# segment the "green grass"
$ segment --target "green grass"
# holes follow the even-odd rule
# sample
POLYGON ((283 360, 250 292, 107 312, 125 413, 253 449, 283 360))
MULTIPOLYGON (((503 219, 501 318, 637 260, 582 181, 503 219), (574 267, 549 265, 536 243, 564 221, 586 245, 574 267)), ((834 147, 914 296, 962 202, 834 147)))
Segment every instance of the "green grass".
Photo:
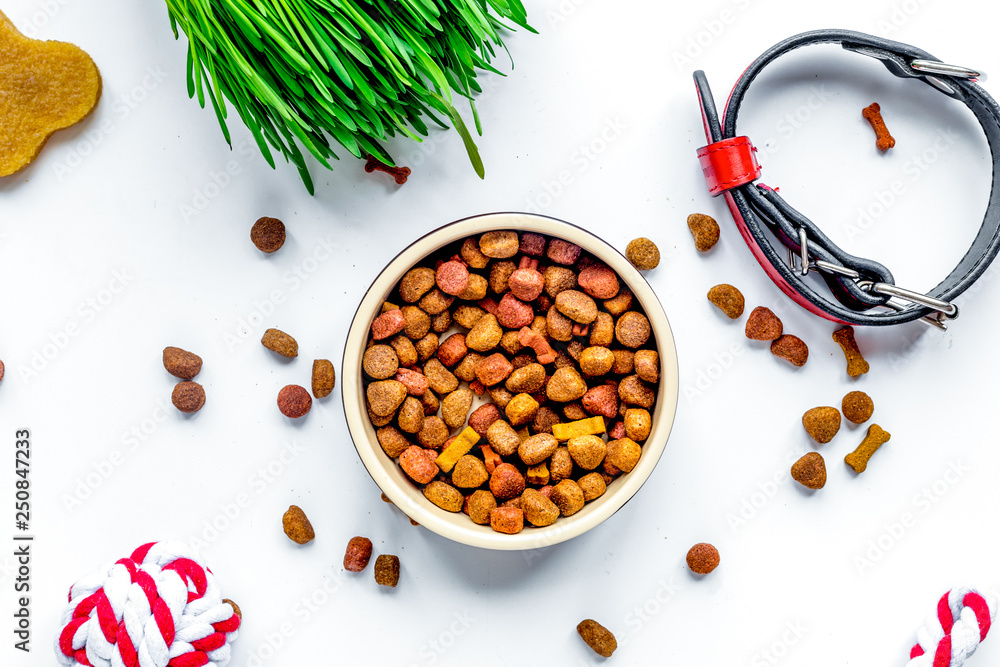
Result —
POLYGON ((189 95, 213 107, 227 142, 232 143, 227 122, 231 107, 250 130, 265 160, 274 168, 273 149, 295 164, 309 193, 315 192, 303 150, 329 169, 336 144, 358 158, 370 154, 391 165, 395 163, 381 143, 398 133, 418 141, 428 133, 428 122, 446 129, 446 117, 461 135, 476 173, 482 178, 485 171, 474 141, 454 106, 454 96, 466 98, 471 106, 477 132, 482 133, 473 98, 481 89, 476 77, 481 70, 499 73, 491 64, 497 49, 505 49, 500 32, 518 26, 532 32, 521 0, 166 0, 175 37, 181 29, 189 39, 187 74, 189 95))

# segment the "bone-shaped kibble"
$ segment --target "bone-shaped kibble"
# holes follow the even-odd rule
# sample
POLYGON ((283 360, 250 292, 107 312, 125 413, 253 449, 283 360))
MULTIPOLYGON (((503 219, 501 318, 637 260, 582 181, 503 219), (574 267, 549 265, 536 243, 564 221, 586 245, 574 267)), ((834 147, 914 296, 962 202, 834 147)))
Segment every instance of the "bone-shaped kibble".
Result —
POLYGON ((890 439, 890 434, 874 423, 869 428, 865 437, 856 449, 845 457, 845 461, 858 474, 864 472, 871 457, 879 447, 890 439))
POLYGON ((0 176, 10 175, 27 166, 38 154, 49 137, 58 130, 70 127, 91 113, 101 94, 101 78, 97 67, 89 55, 75 45, 63 42, 34 40, 22 35, 4 14, 0 11, 0 119, 0 176))
POLYGON ((891 148, 895 145, 895 141, 889 132, 880 113, 880 107, 878 103, 873 103, 861 111, 863 116, 869 123, 875 132, 876 136, 876 146, 878 150, 885 151, 891 148))
POLYGON ((385 172, 392 176, 397 184, 401 185, 406 183, 408 177, 411 173, 411 169, 407 167, 396 167, 390 166, 382 162, 373 156, 369 154, 364 168, 367 173, 371 173, 377 170, 385 172))
POLYGON ((847 363, 847 374, 853 378, 869 372, 869 365, 862 355, 855 339, 854 330, 852 326, 846 326, 833 332, 833 340, 839 344, 843 350, 847 363))
POLYGON ((538 362, 542 364, 546 364, 554 362, 557 356, 546 339, 527 327, 523 327, 518 333, 518 339, 521 344, 532 348, 536 353, 538 362))

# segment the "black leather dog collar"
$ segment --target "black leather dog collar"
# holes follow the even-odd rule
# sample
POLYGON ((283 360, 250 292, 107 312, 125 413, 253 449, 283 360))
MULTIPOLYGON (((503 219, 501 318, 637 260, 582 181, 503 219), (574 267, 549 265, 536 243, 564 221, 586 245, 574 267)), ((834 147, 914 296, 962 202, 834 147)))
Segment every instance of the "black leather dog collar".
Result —
POLYGON ((926 52, 911 46, 847 30, 821 30, 798 34, 772 47, 750 65, 735 85, 725 109, 721 125, 704 71, 694 73, 709 145, 697 151, 712 195, 724 194, 739 230, 762 267, 783 291, 808 310, 835 322, 856 325, 891 325, 921 319, 945 329, 944 320, 955 318, 959 311, 951 301, 968 289, 990 264, 1000 247, 1000 107, 975 81, 979 72, 945 64, 926 52), (985 218, 969 250, 947 277, 925 295, 896 287, 890 270, 873 260, 852 256, 838 247, 810 220, 787 204, 774 190, 765 185, 752 183, 761 173, 748 138, 736 136, 736 122, 743 98, 751 83, 772 60, 799 47, 827 43, 840 44, 844 49, 879 59, 893 75, 903 78, 916 78, 968 106, 984 130, 992 155, 993 183, 985 218), (833 299, 818 292, 802 278, 812 270, 818 271, 830 289, 833 299), (765 234, 767 229, 789 250, 786 262, 765 234), (793 253, 801 258, 799 266, 794 266, 793 253))

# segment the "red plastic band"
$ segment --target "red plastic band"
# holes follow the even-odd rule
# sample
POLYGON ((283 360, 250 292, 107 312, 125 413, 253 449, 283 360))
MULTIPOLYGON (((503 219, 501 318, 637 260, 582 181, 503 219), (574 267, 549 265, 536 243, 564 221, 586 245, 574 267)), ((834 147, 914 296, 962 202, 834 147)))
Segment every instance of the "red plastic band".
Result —
POLYGON ((754 154, 756 150, 746 136, 740 136, 710 144, 697 150, 697 154, 711 195, 716 196, 730 189, 750 182, 760 177, 761 169, 754 154))

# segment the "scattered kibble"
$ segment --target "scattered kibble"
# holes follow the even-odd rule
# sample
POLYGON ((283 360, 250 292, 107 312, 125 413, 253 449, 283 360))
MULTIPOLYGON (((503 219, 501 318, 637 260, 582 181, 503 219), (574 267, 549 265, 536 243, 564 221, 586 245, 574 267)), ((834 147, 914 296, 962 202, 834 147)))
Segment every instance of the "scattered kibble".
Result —
POLYGON ((298 353, 298 345, 296 340, 288 334, 275 328, 270 328, 265 331, 260 343, 266 348, 284 357, 289 358, 297 357, 298 353))
POLYGON ((361 572, 367 567, 373 550, 373 546, 371 540, 362 536, 357 536, 350 539, 347 545, 343 562, 344 569, 351 572, 361 572))
POLYGON ((840 345, 845 355, 847 366, 847 372, 850 377, 854 378, 866 373, 869 371, 869 363, 863 358, 855 338, 854 328, 848 325, 834 332, 832 336, 834 341, 840 345))
POLYGON ((280 390, 277 399, 277 404, 281 413, 287 417, 295 419, 305 416, 311 410, 312 400, 307 390, 299 385, 287 385, 280 390))
MULTIPOLYGON (((376 582, 380 585, 390 587, 396 587, 398 583, 400 574, 400 561, 397 556, 384 554, 377 557, 374 568, 374 577, 376 582)), ((413 525, 420 525, 412 521, 413 525)))
POLYGON ((728 284, 720 284, 711 288, 708 292, 707 297, 709 301, 720 309, 731 319, 737 319, 743 315, 745 304, 745 300, 743 295, 740 290, 733 286, 728 284))
POLYGON ((842 410, 844 417, 853 423, 860 424, 870 419, 874 411, 874 405, 873 401, 865 392, 859 391, 852 391, 845 395, 842 401, 842 410))
POLYGON ((715 219, 707 215, 695 213, 688 216, 687 223, 694 240, 696 248, 699 252, 707 252, 715 246, 720 237, 720 228, 715 219))
POLYGON ((787 361, 796 367, 800 367, 804 366, 808 358, 808 348, 805 342, 796 336, 789 334, 784 334, 771 343, 770 350, 772 354, 787 361))
POLYGON ((708 543, 698 543, 691 547, 688 552, 686 558, 687 564, 689 568, 693 573, 701 575, 709 574, 717 568, 720 562, 720 556, 716 547, 708 543))
POLYGON ((821 454, 817 452, 809 452, 803 456, 792 465, 791 470, 791 475, 793 479, 802 485, 810 489, 819 489, 825 486, 827 476, 825 462, 821 454))
POLYGON ((750 314, 746 323, 745 330, 745 334, 748 339, 762 341, 773 341, 779 339, 783 332, 783 326, 781 321, 769 308, 762 306, 757 306, 750 314))
POLYGON ((366 163, 364 167, 366 173, 373 173, 375 170, 384 172, 392 176, 397 185, 405 184, 411 172, 410 167, 402 167, 390 166, 374 157, 373 155, 369 154, 366 159, 366 163))
POLYGON ((864 472, 871 457, 879 448, 879 447, 890 439, 891 435, 876 424, 872 424, 869 428, 864 439, 852 453, 846 455, 845 461, 855 472, 859 474, 864 472))
POLYGON ((589 647, 599 655, 605 658, 610 657, 617 648, 617 642, 613 633, 596 621, 592 619, 586 619, 577 624, 577 631, 580 636, 589 647))
POLYGON ((329 360, 323 359, 318 359, 313 362, 311 382, 311 386, 313 394, 316 398, 323 398, 329 395, 335 387, 335 369, 333 365, 329 360))
POLYGON ((198 383, 191 381, 182 381, 175 386, 173 390, 171 399, 174 406, 183 413, 191 413, 196 412, 204 406, 206 399, 204 388, 198 383))
POLYGON ((282 517, 282 524, 285 534, 293 541, 300 545, 305 544, 311 541, 315 538, 315 532, 309 520, 303 510, 299 507, 291 504, 282 517))
POLYGON ((260 217, 251 228, 250 237, 254 245, 261 251, 269 254, 274 252, 282 247, 286 239, 286 229, 284 223, 279 219, 268 217, 260 217))
POLYGON ((880 113, 880 105, 876 102, 863 109, 862 114, 863 118, 868 121, 875 133, 876 137, 876 146, 879 151, 885 151, 895 146, 895 140, 891 135, 880 113))
POLYGON ((839 431, 841 424, 841 414, 835 407, 825 406, 819 406, 806 411, 802 417, 802 423, 807 433, 819 444, 825 444, 831 441, 839 431))
POLYGON ((198 355, 177 347, 164 347, 162 358, 164 366, 168 373, 183 380, 190 380, 198 375, 202 367, 203 361, 198 355))
POLYGON ((639 237, 629 242, 626 248, 626 256, 630 263, 638 269, 644 271, 652 270, 656 268, 660 261, 660 253, 656 244, 651 240, 645 237, 639 237))

